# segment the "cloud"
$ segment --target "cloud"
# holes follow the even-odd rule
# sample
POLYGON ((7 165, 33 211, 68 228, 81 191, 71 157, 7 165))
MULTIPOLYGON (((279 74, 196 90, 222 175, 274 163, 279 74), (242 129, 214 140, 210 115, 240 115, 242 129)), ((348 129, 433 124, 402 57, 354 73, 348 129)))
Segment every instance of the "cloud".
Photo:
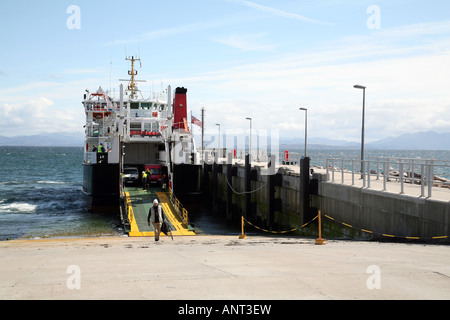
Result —
POLYGON ((194 96, 190 96, 193 108, 205 107, 212 122, 219 121, 226 127, 242 127, 246 125, 245 117, 254 117, 254 127, 279 128, 284 135, 300 135, 303 128, 303 118, 297 107, 308 107, 309 130, 312 137, 328 137, 356 141, 360 140, 362 93, 352 87, 357 83, 367 86, 366 97, 366 129, 368 141, 409 132, 434 130, 440 132, 449 131, 450 101, 447 96, 450 44, 447 33, 443 33, 440 37, 416 39, 413 32, 440 35, 439 26, 447 26, 450 22, 406 26, 384 30, 383 34, 371 33, 363 37, 347 37, 328 45, 308 49, 301 52, 277 55, 263 61, 241 64, 234 67, 202 74, 192 78, 178 80, 187 85, 194 96), (195 103, 200 98, 201 103, 195 103))
POLYGON ((202 21, 168 28, 155 30, 150 31, 135 35, 129 38, 120 40, 116 40, 112 43, 108 43, 108 46, 113 45, 121 45, 125 44, 147 42, 163 38, 189 33, 199 32, 205 30, 209 30, 215 28, 231 25, 238 23, 244 20, 248 20, 248 18, 244 18, 239 16, 229 16, 225 18, 207 21, 202 21))
POLYGON ((264 33, 258 33, 260 34, 236 35, 231 35, 225 38, 215 39, 213 40, 215 41, 231 47, 239 49, 243 51, 268 51, 273 50, 276 46, 269 44, 265 44, 261 43, 261 39, 262 39, 268 34, 264 33))
POLYGON ((53 101, 45 97, 38 97, 23 102, 13 103, 6 103, 0 104, 0 135, 8 136, 21 135, 23 134, 28 135, 46 132, 69 132, 80 131, 79 113, 74 110, 69 108, 58 108, 53 101))
POLYGON ((269 13, 278 16, 285 18, 293 19, 304 22, 321 24, 332 25, 334 24, 326 22, 325 22, 313 19, 294 13, 284 11, 271 7, 258 4, 250 1, 242 0, 227 0, 225 1, 243 5, 260 11, 269 13))
POLYGON ((66 69, 62 72, 65 74, 74 75, 93 74, 99 74, 104 73, 104 70, 103 70, 99 68, 74 68, 72 69, 66 69))

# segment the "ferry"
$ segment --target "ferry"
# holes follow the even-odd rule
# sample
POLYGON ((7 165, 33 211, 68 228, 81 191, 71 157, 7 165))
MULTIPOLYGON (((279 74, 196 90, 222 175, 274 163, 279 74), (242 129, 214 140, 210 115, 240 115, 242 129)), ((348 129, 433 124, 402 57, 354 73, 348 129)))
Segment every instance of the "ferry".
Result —
POLYGON ((88 209, 93 212, 107 212, 116 213, 120 211, 122 192, 127 183, 134 182, 124 178, 133 169, 137 174, 136 179, 139 183, 143 171, 151 167, 153 177, 158 177, 154 184, 167 183, 172 193, 179 195, 199 194, 201 165, 193 134, 188 125, 187 112, 187 88, 177 87, 173 92, 170 85, 165 92, 167 100, 153 97, 145 98, 137 84, 145 80, 137 80, 138 71, 134 65, 141 60, 132 56, 125 59, 131 63, 131 68, 128 72, 129 78, 125 87, 121 83, 119 99, 114 97, 100 86, 94 93, 86 90, 82 102, 86 116, 85 133, 85 142, 83 162, 83 180, 82 191, 88 209))

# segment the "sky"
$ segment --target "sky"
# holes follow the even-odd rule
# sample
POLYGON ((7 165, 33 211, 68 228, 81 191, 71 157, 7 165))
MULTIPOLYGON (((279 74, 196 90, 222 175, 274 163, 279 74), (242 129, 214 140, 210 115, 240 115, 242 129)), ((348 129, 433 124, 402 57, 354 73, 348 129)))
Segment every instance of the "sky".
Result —
POLYGON ((299 107, 308 108, 308 136, 357 142, 361 139, 363 90, 352 87, 357 84, 366 86, 365 135, 368 142, 405 133, 425 131, 450 132, 450 2, 446 0, 398 0, 394 1, 374 0, 276 0, 196 0, 134 1, 130 4, 122 1, 46 1, 16 0, 0 2, 0 135, 9 136, 55 132, 82 133, 85 117, 81 101, 86 88, 92 91, 101 86, 117 93, 121 79, 126 78, 129 64, 124 57, 133 55, 142 58, 138 78, 148 80, 140 86, 146 96, 167 87, 186 87, 188 91, 188 109, 199 119, 204 107, 206 132, 215 133, 219 122, 224 133, 245 130, 250 125, 246 117, 251 117, 253 130, 278 130, 281 137, 304 139, 305 112, 299 107))

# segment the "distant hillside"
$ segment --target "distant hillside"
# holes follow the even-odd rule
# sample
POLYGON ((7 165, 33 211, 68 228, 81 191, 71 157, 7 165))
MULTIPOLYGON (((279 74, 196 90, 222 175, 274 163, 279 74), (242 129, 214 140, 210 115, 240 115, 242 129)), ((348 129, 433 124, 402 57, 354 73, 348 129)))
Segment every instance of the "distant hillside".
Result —
MULTIPOLYGON (((450 133, 438 133, 431 131, 399 135, 401 136, 391 137, 379 140, 375 142, 365 144, 366 149, 402 150, 450 150, 450 133)), ((337 148, 342 149, 360 149, 360 143, 349 142, 344 140, 335 140, 323 138, 312 138, 308 140, 308 148, 313 149, 333 149, 337 148)), ((299 138, 294 139, 290 138, 280 138, 280 147, 296 149, 300 149, 304 147, 303 141, 299 138)))
MULTIPOLYGON (((431 131, 399 135, 401 136, 386 138, 365 145, 367 149, 402 150, 450 150, 450 133, 438 133, 431 131)), ((25 136, 6 137, 0 136, 0 146, 84 146, 84 133, 45 133, 45 134, 25 136)), ((308 148, 313 149, 359 149, 361 144, 342 140, 336 140, 324 138, 317 138, 313 137, 308 139, 308 148)), ((301 138, 286 138, 280 137, 280 148, 299 149, 305 148, 301 138)))
POLYGON ((0 146, 84 146, 84 135, 81 133, 75 133, 71 134, 67 133, 45 133, 43 134, 26 136, 22 136, 8 137, 0 136, 0 146))
POLYGON ((408 150, 450 150, 450 133, 438 133, 431 131, 426 132, 421 132, 408 134, 404 134, 400 136, 383 139, 366 145, 368 148, 379 149, 392 149, 397 150, 401 149, 408 150))

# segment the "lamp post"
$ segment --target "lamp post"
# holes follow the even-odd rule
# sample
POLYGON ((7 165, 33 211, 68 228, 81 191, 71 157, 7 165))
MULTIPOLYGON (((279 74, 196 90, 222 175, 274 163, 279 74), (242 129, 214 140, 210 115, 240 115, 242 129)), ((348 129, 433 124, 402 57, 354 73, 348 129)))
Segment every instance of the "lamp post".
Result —
POLYGON ((364 152, 364 145, 365 125, 365 91, 366 87, 361 85, 354 85, 354 88, 363 90, 363 99, 362 118, 362 125, 361 144, 361 179, 364 179, 364 161, 365 157, 364 152))
POLYGON ((298 109, 304 111, 305 111, 305 140, 304 145, 305 143, 304 150, 304 158, 308 157, 307 156, 307 108, 302 108, 304 107, 298 109))
POLYGON ((252 118, 248 117, 245 119, 250 121, 250 127, 249 142, 249 153, 251 156, 252 145, 251 140, 252 142, 252 118))
POLYGON ((218 152, 220 156, 220 124, 216 124, 216 127, 217 125, 219 129, 218 142, 218 152))

